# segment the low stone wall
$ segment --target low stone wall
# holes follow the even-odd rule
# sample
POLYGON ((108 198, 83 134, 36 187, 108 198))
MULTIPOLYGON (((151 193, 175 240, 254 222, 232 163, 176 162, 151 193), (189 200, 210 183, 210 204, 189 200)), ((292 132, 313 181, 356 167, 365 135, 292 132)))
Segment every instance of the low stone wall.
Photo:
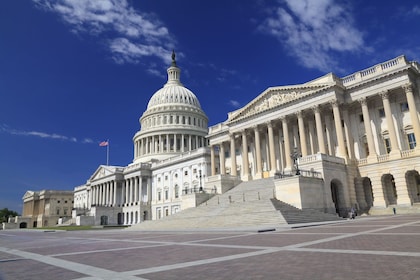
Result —
POLYGON ((216 193, 221 194, 222 194, 228 191, 240 183, 241 181, 238 177, 229 175, 214 175, 216 176, 211 176, 207 177, 207 179, 205 183, 205 189, 207 190, 211 189, 212 190, 216 190, 216 193))
POLYGON ((275 188, 275 198, 282 201, 287 203, 297 208, 302 209, 324 209, 326 206, 324 202, 324 181, 319 178, 308 177, 298 176, 293 176, 274 180, 275 188))

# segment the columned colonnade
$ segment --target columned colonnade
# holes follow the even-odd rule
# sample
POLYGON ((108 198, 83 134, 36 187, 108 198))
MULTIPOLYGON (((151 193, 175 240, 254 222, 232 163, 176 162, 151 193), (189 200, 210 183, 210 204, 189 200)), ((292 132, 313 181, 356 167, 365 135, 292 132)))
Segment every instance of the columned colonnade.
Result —
POLYGON ((205 137, 196 135, 186 134, 179 134, 176 133, 172 134, 166 134, 149 136, 141 138, 136 141, 134 146, 135 150, 134 153, 136 158, 142 156, 151 154, 168 153, 185 152, 194 150, 199 148, 205 146, 205 137))
MULTIPOLYGON (((212 143, 211 164, 212 175, 227 173, 225 152, 230 155, 230 174, 234 176, 240 175, 245 181, 250 176, 261 179, 263 171, 269 171, 272 176, 277 171, 291 170, 293 164, 290 156, 295 146, 303 156, 320 153, 341 157, 347 159, 356 159, 353 143, 359 139, 354 140, 349 130, 350 122, 348 108, 340 104, 335 98, 328 103, 315 105, 310 109, 301 110, 293 114, 286 115, 236 131, 234 125, 230 125, 229 140, 218 143, 212 143), (250 174, 249 167, 249 152, 253 155, 254 169, 254 174, 250 174), (237 162, 235 150, 239 143, 241 154, 241 162, 237 162), (217 145, 219 152, 219 164, 216 163, 214 150, 217 145), (254 149, 249 151, 249 143, 253 143, 254 149), (237 174, 238 166, 241 165, 241 174, 237 174), (263 160, 265 164, 265 170, 262 169, 263 160), (266 150, 266 156, 261 154, 266 150), (261 138, 267 139, 262 143, 261 138), (219 171, 215 172, 218 165, 219 171)), ((403 128, 396 128, 389 98, 390 91, 384 91, 376 94, 360 98, 357 103, 361 108, 368 149, 368 155, 360 147, 359 158, 377 161, 378 151, 375 145, 383 145, 375 142, 371 123, 370 110, 375 108, 368 108, 367 98, 371 98, 379 95, 382 101, 390 142, 390 157, 394 154, 400 155, 402 149, 399 145, 398 137, 402 136, 396 131, 403 128)), ((420 139, 420 126, 412 83, 403 86, 411 119, 415 139, 420 139)))

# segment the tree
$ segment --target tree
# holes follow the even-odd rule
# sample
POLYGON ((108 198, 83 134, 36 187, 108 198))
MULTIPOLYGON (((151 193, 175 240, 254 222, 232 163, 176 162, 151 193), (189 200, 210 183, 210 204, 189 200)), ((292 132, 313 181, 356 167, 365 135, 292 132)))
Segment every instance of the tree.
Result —
POLYGON ((8 209, 8 208, 4 208, 0 210, 0 223, 3 222, 7 222, 9 217, 12 217, 20 215, 16 212, 8 209))

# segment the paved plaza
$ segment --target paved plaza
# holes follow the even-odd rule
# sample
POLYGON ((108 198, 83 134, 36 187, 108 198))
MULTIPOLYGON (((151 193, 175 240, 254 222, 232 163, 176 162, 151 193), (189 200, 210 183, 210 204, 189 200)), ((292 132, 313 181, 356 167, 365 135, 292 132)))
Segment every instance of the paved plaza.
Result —
POLYGON ((0 280, 29 279, 76 279, 80 280, 107 279, 280 279, 420 279, 420 215, 396 215, 394 216, 366 217, 334 223, 297 228, 281 227, 273 231, 258 232, 256 229, 245 231, 225 230, 227 231, 145 232, 124 229, 77 231, 8 230, 0 232, 0 280))

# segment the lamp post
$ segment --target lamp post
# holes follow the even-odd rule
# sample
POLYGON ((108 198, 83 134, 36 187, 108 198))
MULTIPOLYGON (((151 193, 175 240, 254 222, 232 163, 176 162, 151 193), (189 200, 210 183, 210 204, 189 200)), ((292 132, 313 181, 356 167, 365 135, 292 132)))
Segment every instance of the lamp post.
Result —
POLYGON ((199 173, 199 192, 202 192, 203 191, 202 184, 202 172, 200 168, 199 173))
POLYGON ((296 171, 295 175, 300 175, 300 172, 298 164, 298 158, 302 157, 301 156, 301 155, 298 151, 297 147, 294 147, 293 153, 290 155, 293 160, 293 163, 296 171))

